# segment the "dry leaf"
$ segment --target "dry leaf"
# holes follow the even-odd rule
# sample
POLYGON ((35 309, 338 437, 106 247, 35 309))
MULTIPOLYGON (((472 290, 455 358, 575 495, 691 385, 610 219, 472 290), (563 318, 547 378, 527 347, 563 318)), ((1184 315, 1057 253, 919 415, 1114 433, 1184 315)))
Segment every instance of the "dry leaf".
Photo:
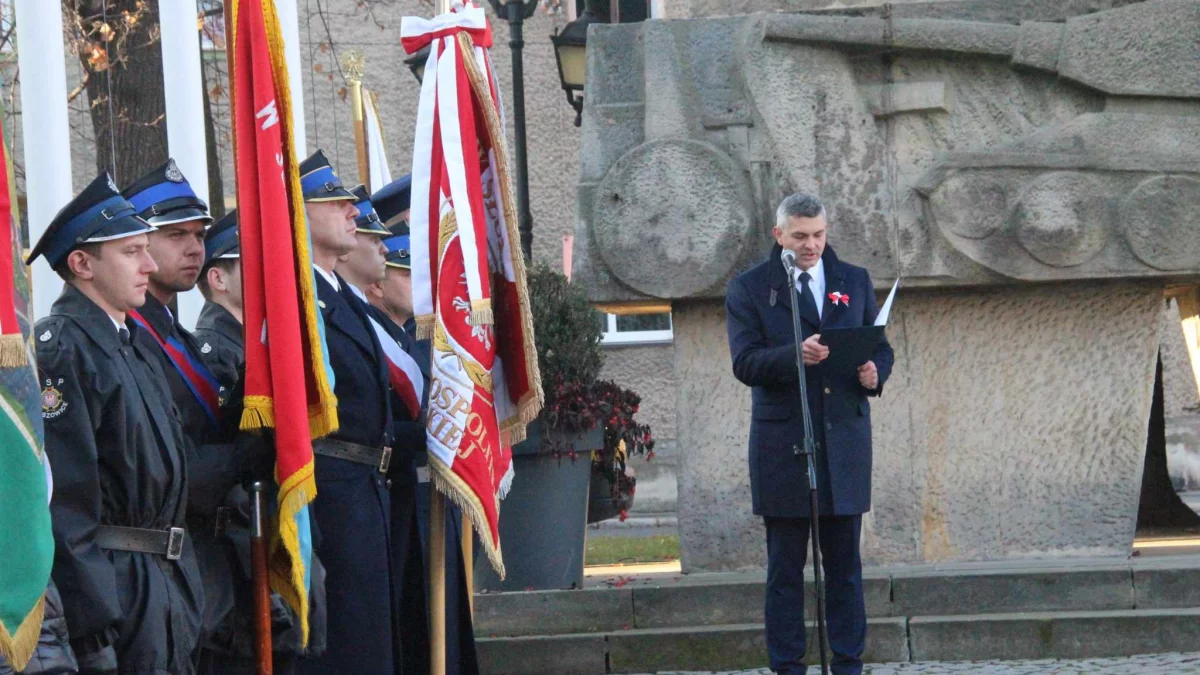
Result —
POLYGON ((348 93, 347 87, 340 87, 337 93, 343 102, 346 100, 348 93))
POLYGON ((324 72, 324 64, 319 63, 315 63, 313 67, 314 71, 319 73, 324 72))

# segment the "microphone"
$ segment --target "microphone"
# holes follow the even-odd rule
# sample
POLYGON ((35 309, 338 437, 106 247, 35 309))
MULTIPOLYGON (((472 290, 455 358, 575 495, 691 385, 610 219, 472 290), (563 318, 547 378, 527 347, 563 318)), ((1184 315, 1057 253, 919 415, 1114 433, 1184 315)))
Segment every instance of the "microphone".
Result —
POLYGON ((792 250, 784 248, 782 252, 781 259, 784 266, 790 276, 794 274, 795 267, 796 265, 795 254, 792 250))

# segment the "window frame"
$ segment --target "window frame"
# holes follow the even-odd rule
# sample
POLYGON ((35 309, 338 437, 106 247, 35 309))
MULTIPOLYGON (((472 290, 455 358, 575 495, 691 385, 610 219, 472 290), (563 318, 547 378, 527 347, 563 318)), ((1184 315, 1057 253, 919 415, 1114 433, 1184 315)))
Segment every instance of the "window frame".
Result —
POLYGON ((601 312, 605 317, 605 329, 602 333, 601 344, 605 346, 627 346, 673 344, 673 319, 672 312, 665 312, 671 319, 671 328, 663 330, 621 331, 617 330, 617 322, 618 314, 601 312))

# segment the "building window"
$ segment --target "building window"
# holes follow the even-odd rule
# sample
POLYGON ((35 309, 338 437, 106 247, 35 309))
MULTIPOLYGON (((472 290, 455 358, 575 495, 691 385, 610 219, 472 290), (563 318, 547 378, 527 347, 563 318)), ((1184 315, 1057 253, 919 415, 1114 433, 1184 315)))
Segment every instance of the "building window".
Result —
POLYGON ((620 315, 597 312, 597 320, 601 323, 602 333, 602 345, 630 345, 667 344, 673 341, 671 313, 625 314, 620 315))
MULTIPOLYGON (((618 0, 618 23, 632 23, 641 22, 656 17, 655 5, 660 5, 662 0, 618 0)), ((576 16, 581 15, 584 10, 585 0, 575 0, 576 6, 576 16)), ((606 11, 609 6, 608 0, 601 0, 600 4, 606 11)))

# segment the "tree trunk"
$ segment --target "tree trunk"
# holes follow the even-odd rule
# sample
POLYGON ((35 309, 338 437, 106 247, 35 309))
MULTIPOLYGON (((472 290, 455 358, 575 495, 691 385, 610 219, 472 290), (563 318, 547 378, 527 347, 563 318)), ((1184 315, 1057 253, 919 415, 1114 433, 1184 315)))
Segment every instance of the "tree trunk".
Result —
POLYGON ((215 220, 225 216, 224 190, 221 165, 217 147, 217 139, 212 104, 209 92, 214 88, 210 85, 206 69, 202 66, 201 70, 202 76, 204 116, 209 193, 207 197, 210 214, 215 220))
POLYGON ((166 161, 168 154, 158 3, 150 0, 63 0, 65 17, 69 20, 77 18, 82 31, 79 53, 81 64, 88 77, 86 88, 97 149, 97 167, 99 171, 110 171, 118 185, 124 186, 166 161), (111 38, 106 41, 106 24, 112 30, 111 38))

